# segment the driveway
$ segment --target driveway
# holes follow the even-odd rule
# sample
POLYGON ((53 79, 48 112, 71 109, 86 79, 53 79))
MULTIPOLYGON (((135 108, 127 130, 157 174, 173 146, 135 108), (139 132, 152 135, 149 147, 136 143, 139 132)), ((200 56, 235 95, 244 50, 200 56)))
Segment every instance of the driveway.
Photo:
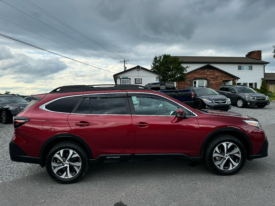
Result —
POLYGON ((269 156, 265 158, 246 162, 246 164, 240 173, 232 176, 220 176, 210 173, 203 164, 192 165, 187 162, 177 160, 173 161, 137 162, 123 163, 112 163, 97 165, 93 167, 82 181, 75 184, 67 185, 58 184, 49 177, 44 169, 36 165, 10 162, 8 152, 8 142, 10 141, 13 131, 12 125, 0 125, 0 205, 68 205, 111 206, 120 201, 129 206, 153 205, 157 206, 202 205, 275 205, 275 153, 274 149, 275 143, 275 117, 275 102, 263 109, 253 108, 240 109, 233 106, 231 111, 249 115, 259 119, 269 139, 269 156))

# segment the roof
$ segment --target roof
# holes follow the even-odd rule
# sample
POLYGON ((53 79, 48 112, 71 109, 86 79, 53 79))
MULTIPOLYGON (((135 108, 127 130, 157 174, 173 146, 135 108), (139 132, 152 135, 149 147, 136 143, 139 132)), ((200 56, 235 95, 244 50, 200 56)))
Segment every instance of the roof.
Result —
POLYGON ((234 64, 238 63, 243 64, 269 64, 269 62, 264 61, 252 58, 246 57, 227 57, 209 56, 176 56, 174 57, 178 57, 181 62, 188 63, 221 63, 234 64))
POLYGON ((196 69, 192 70, 188 72, 187 73, 187 74, 193 72, 197 70, 202 69, 205 67, 210 67, 217 70, 222 72, 226 74, 235 78, 236 79, 240 79, 240 78, 232 74, 225 71, 214 66, 210 64, 207 64, 203 66, 196 69))
POLYGON ((267 80, 275 80, 275 73, 265 73, 264 75, 264 79, 267 80))
POLYGON ((115 76, 119 75, 123 73, 125 73, 132 70, 137 69, 142 69, 155 74, 161 76, 159 73, 157 73, 145 68, 138 65, 137 66, 126 70, 115 74, 112 76, 115 76))

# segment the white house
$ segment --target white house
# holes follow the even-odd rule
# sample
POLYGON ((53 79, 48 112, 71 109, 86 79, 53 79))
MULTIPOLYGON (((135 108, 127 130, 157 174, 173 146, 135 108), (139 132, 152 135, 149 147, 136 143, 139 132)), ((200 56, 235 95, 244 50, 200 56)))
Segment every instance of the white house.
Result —
POLYGON ((157 73, 147 69, 138 65, 139 66, 134 67, 118 73, 114 74, 113 77, 116 84, 129 84, 145 86, 148 83, 158 82, 160 78, 161 75, 157 73))
POLYGON ((260 88, 262 78, 264 78, 265 70, 265 65, 270 63, 262 60, 261 50, 249 52, 245 57, 218 57, 188 56, 178 56, 179 60, 182 61, 182 66, 187 67, 186 81, 179 84, 179 88, 184 88, 189 86, 202 87, 210 87, 216 90, 218 90, 220 86, 225 85, 232 84, 232 81, 236 81, 237 85, 243 85, 248 86, 254 88, 260 88))

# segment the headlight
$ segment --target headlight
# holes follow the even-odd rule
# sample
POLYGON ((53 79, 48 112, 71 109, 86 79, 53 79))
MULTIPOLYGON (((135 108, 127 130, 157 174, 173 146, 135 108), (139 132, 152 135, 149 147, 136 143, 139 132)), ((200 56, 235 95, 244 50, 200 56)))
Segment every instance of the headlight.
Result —
POLYGON ((231 99, 229 98, 227 98, 227 104, 231 104, 231 99))
POLYGON ((204 99, 202 100, 206 103, 213 103, 213 101, 212 100, 204 99))
POLYGON ((270 97, 266 96, 266 100, 269 100, 269 98, 270 97))
POLYGON ((258 128, 261 129, 261 126, 259 122, 258 121, 250 120, 245 120, 243 121, 247 123, 247 124, 258 128))

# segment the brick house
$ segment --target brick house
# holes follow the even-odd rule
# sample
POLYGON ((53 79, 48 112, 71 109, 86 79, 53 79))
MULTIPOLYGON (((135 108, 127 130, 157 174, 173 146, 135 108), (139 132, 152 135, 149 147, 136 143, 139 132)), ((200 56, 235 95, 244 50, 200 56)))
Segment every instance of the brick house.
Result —
POLYGON ((264 77, 264 81, 265 80, 267 85, 267 89, 268 91, 275 92, 275 73, 265 73, 264 77))
POLYGON ((217 90, 223 85, 232 85, 232 81, 236 81, 237 85, 243 85, 248 86, 254 88, 260 88, 261 84, 261 79, 264 78, 265 70, 265 65, 270 62, 262 61, 262 57, 261 50, 248 52, 245 57, 214 57, 192 56, 177 56, 182 63, 183 67, 187 67, 186 81, 184 82, 177 83, 177 88, 182 89, 189 86, 198 87, 209 87, 217 90))

